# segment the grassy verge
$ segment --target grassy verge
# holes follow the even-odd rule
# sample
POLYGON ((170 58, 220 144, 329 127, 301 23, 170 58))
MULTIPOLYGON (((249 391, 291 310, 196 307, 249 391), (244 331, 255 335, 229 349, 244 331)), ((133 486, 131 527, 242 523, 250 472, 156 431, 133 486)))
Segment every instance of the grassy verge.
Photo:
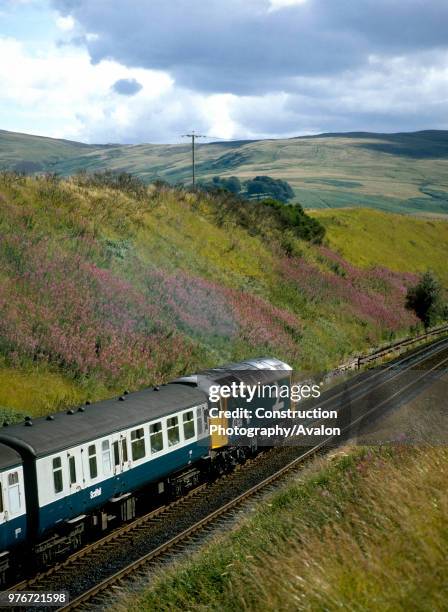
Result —
POLYGON ((261 505, 255 514, 243 520, 239 527, 208 545, 188 560, 178 564, 155 579, 147 592, 118 604, 119 609, 152 611, 185 610, 387 610, 446 610, 448 561, 446 554, 448 531, 446 524, 448 502, 446 465, 448 454, 447 448, 395 448, 378 450, 357 450, 316 462, 296 481, 261 505))

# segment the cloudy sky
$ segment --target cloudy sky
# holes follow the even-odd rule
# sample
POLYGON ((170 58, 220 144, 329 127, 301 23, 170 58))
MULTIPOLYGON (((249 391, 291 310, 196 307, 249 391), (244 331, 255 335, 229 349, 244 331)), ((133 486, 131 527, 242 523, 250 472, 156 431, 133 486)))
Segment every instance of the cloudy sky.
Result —
POLYGON ((219 138, 270 138, 333 131, 405 131, 430 128, 448 129, 448 0, 0 0, 0 128, 88 142, 180 142, 180 135, 192 129, 219 138))

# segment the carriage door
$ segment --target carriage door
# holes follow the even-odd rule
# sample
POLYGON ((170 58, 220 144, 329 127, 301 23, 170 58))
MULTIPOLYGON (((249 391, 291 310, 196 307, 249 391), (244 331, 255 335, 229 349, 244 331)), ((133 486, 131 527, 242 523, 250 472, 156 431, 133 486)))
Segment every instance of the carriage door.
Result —
POLYGON ((6 518, 5 515, 5 505, 4 496, 6 488, 5 489, 4 477, 4 473, 0 473, 0 524, 4 523, 6 518))
POLYGON ((3 578, 8 567, 10 563, 7 561, 8 555, 6 551, 9 544, 6 529, 2 528, 1 527, 4 523, 6 519, 5 512, 5 501, 4 497, 6 490, 4 477, 4 473, 0 473, 0 547, 0 551, 5 551, 0 553, 0 572, 3 578))
POLYGON ((113 465, 114 465, 114 474, 119 474, 128 470, 130 465, 129 456, 129 443, 126 434, 114 434, 112 437, 113 465))
POLYGON ((67 452, 68 476, 69 477, 70 495, 77 492, 81 490, 81 484, 84 480, 84 473, 81 454, 79 450, 67 452))

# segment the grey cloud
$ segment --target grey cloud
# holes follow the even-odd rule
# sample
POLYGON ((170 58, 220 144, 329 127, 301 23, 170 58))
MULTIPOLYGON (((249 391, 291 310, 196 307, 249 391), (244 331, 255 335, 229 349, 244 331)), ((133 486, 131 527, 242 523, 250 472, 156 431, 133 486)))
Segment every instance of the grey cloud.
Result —
POLYGON ((139 92, 144 87, 135 79, 119 79, 112 85, 112 89, 117 93, 123 95, 132 96, 139 92))
POLYGON ((127 0, 125 11, 122 3, 105 0, 53 0, 53 5, 63 14, 71 13, 86 32, 98 34, 97 38, 86 42, 93 62, 98 62, 105 58, 112 58, 129 66, 169 71, 179 85, 202 91, 249 94, 288 90, 290 79, 299 76, 333 75, 361 68, 370 54, 393 55, 445 47, 448 42, 448 3, 443 0, 309 0, 301 5, 270 12, 268 0, 157 0, 127 0))

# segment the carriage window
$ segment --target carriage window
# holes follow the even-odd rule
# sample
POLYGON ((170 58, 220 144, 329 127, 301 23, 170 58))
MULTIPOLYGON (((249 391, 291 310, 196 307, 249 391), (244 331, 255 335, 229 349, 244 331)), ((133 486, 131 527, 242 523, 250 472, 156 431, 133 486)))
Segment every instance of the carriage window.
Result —
POLYGON ((116 466, 120 465, 119 446, 119 441, 114 441, 113 445, 114 465, 116 466))
POLYGON ((183 414, 183 423, 184 437, 186 440, 192 438, 195 434, 194 415, 193 411, 189 411, 183 414))
POLYGON ((168 439, 168 445, 171 446, 176 445, 180 441, 179 433, 179 429, 178 418, 176 415, 175 417, 171 417, 167 419, 168 439))
POLYGON ((103 473, 108 475, 111 471, 111 461, 110 444, 108 440, 104 440, 103 442, 102 440, 102 451, 103 473))
POLYGON ((122 460, 123 462, 127 462, 128 460, 128 453, 127 442, 126 438, 124 438, 121 440, 122 452, 122 460))
POLYGON ((56 494, 61 492, 63 489, 63 484, 62 463, 60 457, 54 458, 52 463, 53 467, 53 475, 54 491, 56 494))
POLYGON ((76 483, 77 478, 76 477, 76 463, 75 456, 70 456, 69 459, 69 469, 70 483, 71 485, 76 483))
POLYGON ((150 437, 151 453, 155 453, 163 450, 163 441, 162 426, 161 421, 150 425, 150 437))
POLYGON ((90 478, 93 479, 97 477, 98 475, 97 461, 96 452, 96 445, 90 445, 88 448, 89 464, 90 478))
POLYGON ((132 459, 135 461, 141 459, 145 456, 145 448, 144 431, 143 427, 138 429, 131 432, 131 437, 132 459))
POLYGON ((199 406, 197 409, 197 418, 198 436, 199 436, 205 432, 206 428, 205 416, 204 412, 205 406, 199 406))
POLYGON ((0 481, 0 513, 2 513, 4 511, 3 498, 2 484, 0 481))
POLYGON ((21 504, 20 500, 19 479, 18 472, 11 472, 8 477, 8 490, 9 510, 11 514, 15 514, 19 512, 21 504))

